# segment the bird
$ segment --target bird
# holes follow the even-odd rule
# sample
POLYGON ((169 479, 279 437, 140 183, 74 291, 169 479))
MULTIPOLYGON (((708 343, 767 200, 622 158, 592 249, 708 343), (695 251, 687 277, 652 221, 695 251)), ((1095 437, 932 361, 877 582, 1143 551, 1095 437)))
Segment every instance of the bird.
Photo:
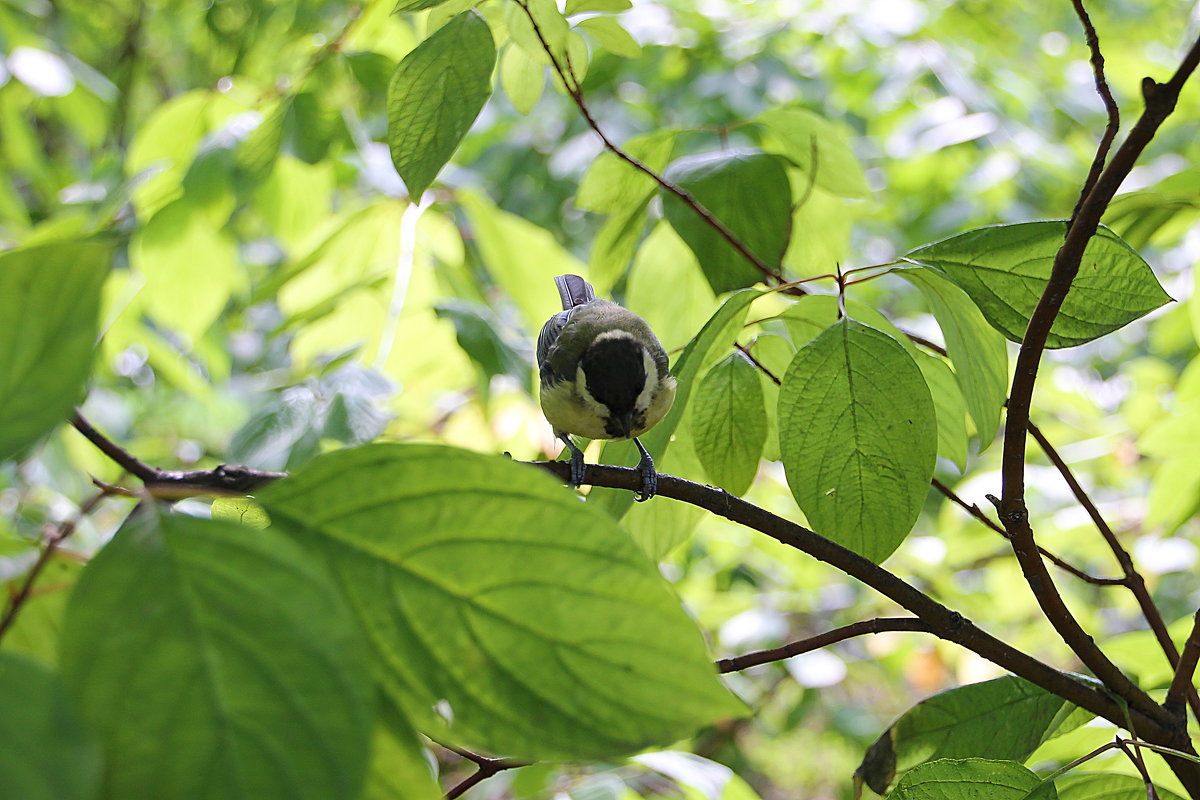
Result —
POLYGON ((564 309, 550 317, 541 329, 536 347, 540 384, 540 406, 556 435, 571 452, 569 482, 575 488, 583 483, 585 474, 584 455, 571 439, 571 434, 591 439, 632 439, 642 456, 637 467, 643 482, 637 501, 648 500, 657 493, 657 474, 652 457, 638 438, 664 418, 674 401, 678 381, 670 374, 667 353, 644 319, 614 302, 596 298, 593 287, 579 275, 566 274, 554 278, 564 309))

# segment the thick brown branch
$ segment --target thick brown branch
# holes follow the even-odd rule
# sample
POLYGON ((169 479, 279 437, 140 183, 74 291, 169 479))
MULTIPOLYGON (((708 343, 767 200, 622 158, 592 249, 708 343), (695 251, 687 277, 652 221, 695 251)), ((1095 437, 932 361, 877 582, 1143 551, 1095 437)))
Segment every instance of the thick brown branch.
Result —
MULTIPOLYGON (((658 496, 688 503, 727 518, 831 565, 892 600, 928 624, 931 633, 961 646, 1051 692, 1118 724, 1124 724, 1125 711, 1105 693, 1084 684, 990 635, 956 612, 944 606, 918 589, 877 564, 803 527, 719 489, 659 473, 658 496)), ((591 485, 639 491, 642 477, 636 469, 588 464, 584 480, 591 485)), ((1148 734, 1151 741, 1165 741, 1173 736, 1171 729, 1155 716, 1135 710, 1133 715, 1141 735, 1148 734)), ((532 462, 566 482, 568 476, 568 462, 532 462)), ((1165 712, 1155 704, 1156 716, 1165 717, 1165 712)), ((1171 746, 1179 745, 1171 738, 1171 746)))
POLYGON ((1183 698, 1195 694, 1194 676, 1200 656, 1200 610, 1194 616, 1193 628, 1184 646, 1184 651, 1177 664, 1173 678, 1164 703, 1164 707, 1181 718, 1183 714, 1183 698))
POLYGON ((582 90, 569 65, 560 60, 544 37, 543 33, 527 3, 523 0, 514 0, 522 8, 554 70, 588 126, 598 137, 606 149, 631 166, 649 177, 664 190, 678 198, 764 276, 777 284, 784 283, 782 276, 759 257, 726 226, 707 209, 689 192, 671 182, 640 160, 630 154, 610 139, 594 117, 583 95, 582 90))
MULTIPOLYGON (((1026 439, 1034 385, 1049 333, 1077 274, 1086 246, 1098 228, 1100 219, 1121 184, 1163 122, 1174 110, 1181 88, 1200 62, 1200 39, 1194 43, 1170 81, 1162 85, 1148 78, 1143 80, 1144 111, 1095 182, 1068 227, 1064 242, 1057 253, 1045 290, 1032 313, 1017 358, 1005 424, 1002 463, 1002 497, 998 504, 1001 521, 1012 536, 1013 548, 1028 583, 1044 613, 1064 640, 1098 679, 1135 709, 1170 727, 1177 726, 1173 716, 1161 709, 1108 659, 1073 616, 1054 585, 1036 547, 1025 500, 1025 473, 1026 439)), ((1173 758, 1168 762, 1193 795, 1200 796, 1200 767, 1185 761, 1173 758)), ((1171 746, 1191 749, 1185 734, 1177 728, 1171 746)))
POLYGON ((777 648, 747 653, 740 656, 717 660, 716 665, 720 673, 727 673, 781 660, 819 649, 844 640, 864 635, 885 632, 931 632, 929 625, 918 618, 876 618, 851 624, 802 640, 792 642, 777 648))

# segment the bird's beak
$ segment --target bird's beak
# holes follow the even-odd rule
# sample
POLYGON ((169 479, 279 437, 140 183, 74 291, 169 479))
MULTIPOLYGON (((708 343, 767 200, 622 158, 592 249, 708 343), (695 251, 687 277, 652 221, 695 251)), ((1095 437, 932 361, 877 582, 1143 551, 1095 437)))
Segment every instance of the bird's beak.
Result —
POLYGON ((624 414, 620 417, 621 429, 625 438, 632 438, 632 412, 624 414))

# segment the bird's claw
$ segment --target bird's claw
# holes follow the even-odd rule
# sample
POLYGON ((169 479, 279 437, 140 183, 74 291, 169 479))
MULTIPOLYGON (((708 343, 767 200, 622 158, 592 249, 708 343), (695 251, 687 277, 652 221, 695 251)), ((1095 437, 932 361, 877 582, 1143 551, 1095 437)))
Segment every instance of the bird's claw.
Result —
POLYGON ((642 489, 635 497, 636 502, 644 502, 655 496, 657 492, 657 484, 658 478, 653 459, 636 437, 634 441, 641 453, 641 459, 637 465, 642 481, 642 489))

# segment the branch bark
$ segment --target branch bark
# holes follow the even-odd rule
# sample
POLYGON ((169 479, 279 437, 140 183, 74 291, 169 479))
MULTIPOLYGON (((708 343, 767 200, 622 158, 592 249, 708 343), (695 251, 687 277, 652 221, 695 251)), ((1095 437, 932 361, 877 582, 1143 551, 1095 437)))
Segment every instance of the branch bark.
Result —
POLYGON ((751 652, 735 657, 717 660, 716 664, 719 672, 723 674, 785 659, 823 648, 835 643, 859 636, 884 632, 932 632, 928 624, 918 618, 877 618, 858 622, 772 649, 751 652))

